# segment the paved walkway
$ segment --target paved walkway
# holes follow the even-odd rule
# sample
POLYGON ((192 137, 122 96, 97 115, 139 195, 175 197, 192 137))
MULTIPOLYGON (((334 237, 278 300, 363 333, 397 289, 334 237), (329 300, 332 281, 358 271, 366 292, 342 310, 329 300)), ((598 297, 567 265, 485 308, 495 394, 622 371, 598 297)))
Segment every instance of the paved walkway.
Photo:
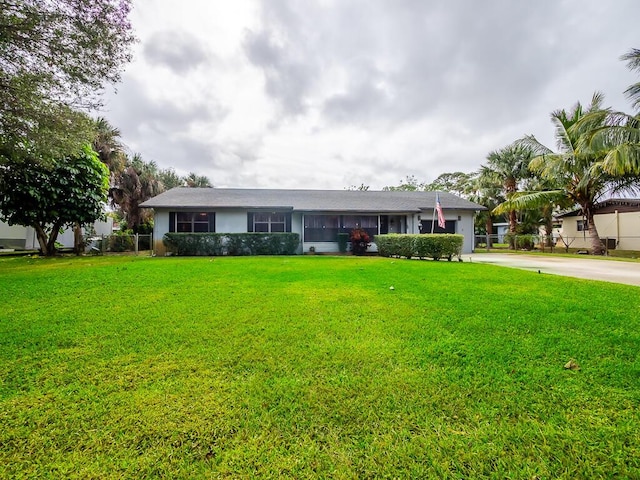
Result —
POLYGON ((575 277, 579 278, 612 282, 640 286, 640 263, 608 260, 585 257, 585 258, 575 258, 514 254, 484 253, 476 253, 469 255, 463 255, 463 260, 481 263, 485 263, 540 272, 543 273, 575 277))

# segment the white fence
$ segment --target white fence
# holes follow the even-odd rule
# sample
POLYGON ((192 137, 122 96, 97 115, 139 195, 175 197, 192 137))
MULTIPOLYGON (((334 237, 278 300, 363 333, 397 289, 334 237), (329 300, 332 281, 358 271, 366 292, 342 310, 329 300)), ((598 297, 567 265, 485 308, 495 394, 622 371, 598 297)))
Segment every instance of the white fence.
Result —
MULTIPOLYGON (((562 235, 555 235, 551 236, 541 235, 516 235, 512 237, 508 235, 476 235, 474 245, 476 250, 498 248, 507 248, 511 246, 516 249, 521 250, 533 250, 569 252, 569 250, 589 250, 591 247, 591 240, 587 234, 573 237, 566 237, 562 235)), ((640 251, 640 236, 622 236, 618 238, 606 237, 601 237, 602 244, 607 252, 610 250, 627 250, 640 251)))

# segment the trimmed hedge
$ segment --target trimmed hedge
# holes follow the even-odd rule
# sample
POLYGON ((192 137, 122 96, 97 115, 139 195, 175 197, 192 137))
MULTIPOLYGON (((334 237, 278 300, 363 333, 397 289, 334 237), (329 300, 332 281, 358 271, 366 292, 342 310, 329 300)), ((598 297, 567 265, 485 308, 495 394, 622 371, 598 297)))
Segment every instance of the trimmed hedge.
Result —
POLYGON ((456 234, 386 234, 376 236, 375 241, 380 255, 388 257, 393 256, 411 258, 411 257, 439 259, 446 258, 450 261, 455 256, 460 257, 462 249, 464 236, 456 234))
POLYGON ((163 243, 172 254, 183 256, 222 256, 227 255, 238 256, 261 255, 294 255, 299 245, 300 236, 296 233, 166 233, 163 238, 163 243))

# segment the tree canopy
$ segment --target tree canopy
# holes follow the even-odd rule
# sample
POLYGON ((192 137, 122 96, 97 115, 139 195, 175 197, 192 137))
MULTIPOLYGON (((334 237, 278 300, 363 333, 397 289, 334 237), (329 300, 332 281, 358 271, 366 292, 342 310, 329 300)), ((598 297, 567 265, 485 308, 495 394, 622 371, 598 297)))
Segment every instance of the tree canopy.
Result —
POLYGON ((0 165, 0 220, 7 221, 10 225, 14 224, 33 227, 43 254, 52 255, 56 253, 55 245, 60 229, 78 224, 89 224, 102 217, 108 189, 108 169, 89 146, 85 146, 80 155, 63 159, 50 166, 28 161, 7 163, 0 165))
POLYGON ((542 144, 533 136, 526 136, 520 143, 532 150, 535 156, 529 164, 529 168, 552 186, 552 189, 512 196, 495 211, 500 212, 515 209, 524 209, 547 204, 551 202, 568 202, 579 206, 586 220, 593 254, 602 254, 604 250, 594 220, 594 204, 608 194, 637 191, 638 181, 637 175, 626 173, 610 173, 601 168, 607 151, 589 148, 586 139, 596 130, 601 128, 609 110, 602 107, 603 98, 601 94, 596 93, 586 108, 578 102, 569 110, 556 110, 550 115, 555 128, 557 152, 542 144))
POLYGON ((131 58, 130 47, 135 40, 129 22, 130 0, 0 0, 0 162, 20 160, 49 161, 80 153, 83 145, 91 141, 92 127, 86 117, 75 111, 80 108, 93 108, 100 105, 100 97, 105 84, 119 81, 122 68, 131 58))

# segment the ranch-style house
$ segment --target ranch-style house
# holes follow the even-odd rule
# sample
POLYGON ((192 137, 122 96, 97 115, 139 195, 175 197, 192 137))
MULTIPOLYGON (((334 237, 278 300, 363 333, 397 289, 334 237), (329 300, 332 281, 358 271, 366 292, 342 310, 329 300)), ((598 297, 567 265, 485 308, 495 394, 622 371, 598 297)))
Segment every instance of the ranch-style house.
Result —
MULTIPOLYGON (((464 236, 463 253, 473 252, 474 214, 486 208, 447 192, 403 191, 300 190, 270 189, 197 188, 178 187, 163 193, 141 204, 142 208, 154 208, 154 250, 159 256, 167 253, 161 238, 168 232, 207 232, 230 233, 261 232, 294 232, 300 235, 299 253, 309 252, 311 248, 319 253, 338 252, 337 234, 341 232, 349 233, 353 228, 363 228, 372 236, 390 233, 431 233, 437 194, 446 220, 445 228, 439 228, 436 217, 433 233, 456 233, 464 236)), ((370 249, 376 251, 375 242, 370 249)))

